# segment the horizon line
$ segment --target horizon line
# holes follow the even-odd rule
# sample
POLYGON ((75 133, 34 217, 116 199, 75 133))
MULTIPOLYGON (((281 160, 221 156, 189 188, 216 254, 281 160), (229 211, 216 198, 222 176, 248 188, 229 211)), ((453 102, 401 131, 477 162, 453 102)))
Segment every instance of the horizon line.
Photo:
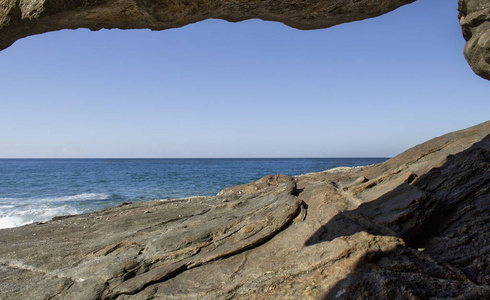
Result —
POLYGON ((27 157, 9 158, 0 158, 0 160, 26 160, 30 159, 35 160, 46 160, 50 159, 57 160, 69 159, 86 160, 114 159, 114 160, 119 159, 142 159, 140 160, 147 159, 357 159, 380 158, 391 158, 394 156, 363 156, 341 157, 334 156, 330 157, 91 157, 87 158, 73 157, 39 157, 31 158, 27 157))

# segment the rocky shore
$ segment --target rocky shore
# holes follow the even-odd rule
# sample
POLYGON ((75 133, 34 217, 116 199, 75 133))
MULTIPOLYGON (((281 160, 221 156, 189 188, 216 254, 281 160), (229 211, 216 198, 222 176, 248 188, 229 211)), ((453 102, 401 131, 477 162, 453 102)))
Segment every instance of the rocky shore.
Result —
POLYGON ((445 135, 414 147, 382 164, 365 167, 337 169, 298 176, 272 175, 251 183, 226 189, 214 197, 200 197, 126 204, 94 213, 56 218, 50 221, 0 231, 0 299, 323 299, 484 299, 490 296, 490 121, 477 126, 445 135))

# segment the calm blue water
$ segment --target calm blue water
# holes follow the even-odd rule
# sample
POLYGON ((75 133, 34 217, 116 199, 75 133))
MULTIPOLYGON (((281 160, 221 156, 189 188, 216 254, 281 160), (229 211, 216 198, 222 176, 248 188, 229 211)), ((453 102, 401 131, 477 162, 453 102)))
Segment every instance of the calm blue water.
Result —
POLYGON ((199 195, 210 196, 227 187, 250 182, 270 174, 279 174, 296 175, 325 170, 341 166, 359 166, 383 162, 386 158, 307 158, 303 159, 0 159, 0 228, 14 227, 38 221, 48 220, 57 215, 75 214, 98 210, 116 205, 122 202, 132 202, 159 199, 186 197, 199 195))

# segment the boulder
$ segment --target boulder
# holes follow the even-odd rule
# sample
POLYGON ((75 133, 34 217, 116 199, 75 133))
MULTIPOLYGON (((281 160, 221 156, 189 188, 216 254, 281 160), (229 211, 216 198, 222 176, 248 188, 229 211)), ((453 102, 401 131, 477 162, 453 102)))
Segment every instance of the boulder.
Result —
POLYGON ((464 56, 475 73, 482 77, 490 80, 490 1, 482 0, 459 0, 458 15, 463 34, 463 36, 467 42, 464 48, 464 56))

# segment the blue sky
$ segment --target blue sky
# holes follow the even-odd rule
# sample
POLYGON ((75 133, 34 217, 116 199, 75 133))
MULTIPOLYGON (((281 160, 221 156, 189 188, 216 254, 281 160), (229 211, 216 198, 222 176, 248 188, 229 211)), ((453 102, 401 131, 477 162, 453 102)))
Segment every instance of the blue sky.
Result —
POLYGON ((0 158, 211 157, 382 157, 393 156, 419 143, 442 134, 474 125, 490 119, 489 82, 474 75, 461 54, 464 44, 457 18, 457 0, 420 0, 381 17, 345 24, 322 30, 300 31, 278 23, 253 20, 237 23, 209 20, 181 28, 158 32, 143 30, 61 31, 25 38, 0 53, 2 94, 0 98, 0 158))

